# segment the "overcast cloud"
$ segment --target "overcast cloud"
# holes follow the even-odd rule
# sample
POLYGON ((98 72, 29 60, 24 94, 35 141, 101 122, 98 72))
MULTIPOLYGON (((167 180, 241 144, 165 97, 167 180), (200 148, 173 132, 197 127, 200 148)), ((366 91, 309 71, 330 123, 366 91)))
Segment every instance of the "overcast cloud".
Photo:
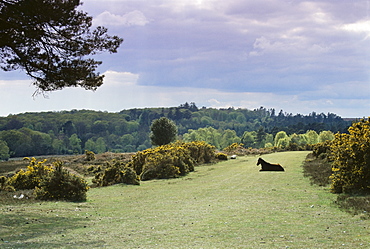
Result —
POLYGON ((94 93, 75 88, 67 89, 49 94, 48 100, 40 96, 33 99, 32 94, 35 90, 20 72, 6 73, 0 71, 0 90, 1 106, 0 115, 32 111, 83 109, 114 111, 131 108, 167 106, 177 106, 185 102, 195 102, 198 106, 215 107, 237 107, 253 109, 262 106, 293 113, 332 112, 344 117, 361 117, 370 115, 370 1, 325 0, 299 1, 266 0, 262 1, 248 0, 152 0, 148 1, 130 0, 86 0, 81 8, 94 17, 94 26, 101 25, 106 26, 111 34, 117 34, 125 39, 118 54, 103 54, 98 57, 104 61, 99 71, 106 74, 105 84, 94 93))

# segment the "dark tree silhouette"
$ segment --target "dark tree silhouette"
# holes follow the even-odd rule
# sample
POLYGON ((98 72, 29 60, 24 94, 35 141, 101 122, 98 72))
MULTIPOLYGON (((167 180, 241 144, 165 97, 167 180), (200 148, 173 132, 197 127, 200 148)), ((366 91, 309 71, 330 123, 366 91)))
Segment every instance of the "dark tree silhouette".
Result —
POLYGON ((82 11, 77 9, 81 4, 79 0, 0 0, 0 68, 6 71, 22 69, 33 79, 38 92, 52 91, 66 87, 79 86, 89 90, 95 90, 102 85, 104 76, 99 74, 96 69, 102 62, 87 57, 106 50, 115 54, 123 39, 116 36, 107 35, 107 29, 101 26, 91 30, 92 18, 82 11))
POLYGON ((153 145, 164 145, 172 142, 176 140, 176 138, 178 130, 176 124, 171 120, 165 117, 162 117, 159 119, 154 120, 151 126, 151 133, 150 137, 153 145))

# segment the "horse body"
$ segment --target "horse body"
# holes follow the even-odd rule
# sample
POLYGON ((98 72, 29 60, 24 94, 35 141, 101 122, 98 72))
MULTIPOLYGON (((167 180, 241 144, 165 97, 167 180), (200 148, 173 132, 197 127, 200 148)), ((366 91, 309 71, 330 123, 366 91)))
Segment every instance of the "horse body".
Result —
POLYGON ((279 164, 272 164, 265 161, 261 158, 259 158, 257 163, 257 167, 259 165, 261 165, 261 167, 260 171, 285 171, 283 167, 279 164))

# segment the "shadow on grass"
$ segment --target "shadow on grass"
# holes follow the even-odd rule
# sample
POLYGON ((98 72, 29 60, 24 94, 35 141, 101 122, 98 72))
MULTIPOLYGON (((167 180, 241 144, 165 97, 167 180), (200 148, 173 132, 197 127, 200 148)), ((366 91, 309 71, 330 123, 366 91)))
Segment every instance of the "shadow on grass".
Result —
POLYGON ((0 248, 54 248, 69 247, 73 248, 78 247, 92 248, 104 246, 105 242, 101 240, 87 239, 84 236, 71 238, 71 230, 80 229, 86 229, 91 223, 84 217, 71 217, 68 213, 65 218, 61 215, 58 215, 58 211, 48 210, 43 210, 36 214, 37 213, 28 212, 25 206, 9 206, 0 208, 0 218, 1 222, 0 231, 0 248))
POLYGON ((79 234, 87 234, 84 229, 88 230, 92 224, 86 216, 72 210, 63 210, 59 208, 52 208, 47 202, 35 200, 32 194, 33 190, 25 190, 21 191, 11 192, 0 191, 1 202, 0 209, 0 248, 78 248, 76 247, 91 248, 100 247, 105 245, 105 241, 100 240, 90 236, 88 239, 83 235, 77 235, 70 239, 71 234, 75 234, 73 230, 80 229, 79 234), (22 199, 18 199, 21 194, 25 195, 22 199))
POLYGON ((337 200, 335 202, 339 207, 340 208, 345 211, 354 215, 362 215, 364 218, 369 219, 370 217, 370 196, 354 196, 343 194, 341 194, 337 196, 337 200))
POLYGON ((312 154, 314 153, 309 153, 311 154, 308 154, 305 161, 303 165, 303 170, 304 176, 309 178, 311 182, 311 184, 314 184, 320 186, 326 186, 330 184, 330 180, 329 177, 331 176, 332 172, 332 168, 331 164, 324 159, 317 158, 312 154))
MULTIPOLYGON (((306 158, 303 167, 304 176, 309 178, 312 184, 320 186, 328 186, 330 183, 330 178, 329 178, 332 173, 332 167, 330 163, 324 158, 316 158, 311 152, 306 158)), ((334 204, 338 206, 342 210, 351 214, 356 215, 361 215, 366 219, 370 219, 370 196, 366 195, 364 196, 358 195, 338 194, 335 202, 334 200, 334 204)))

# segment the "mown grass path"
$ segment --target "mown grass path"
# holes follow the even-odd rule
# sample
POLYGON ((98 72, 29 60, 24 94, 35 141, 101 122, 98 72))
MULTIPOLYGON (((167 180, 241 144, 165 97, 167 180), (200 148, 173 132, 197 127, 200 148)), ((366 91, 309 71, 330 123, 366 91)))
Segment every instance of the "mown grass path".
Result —
POLYGON ((332 203, 335 198, 327 189, 310 185, 309 180, 303 177, 301 166, 308 152, 285 152, 262 156, 266 161, 282 164, 287 172, 259 172, 256 163, 258 157, 243 157, 216 164, 197 167, 196 171, 183 178, 142 182, 141 186, 129 186, 119 185, 89 190, 87 203, 47 202, 6 206, 0 204, 0 248, 191 248, 370 248, 370 220, 362 220, 360 216, 352 216, 340 210, 332 203))

